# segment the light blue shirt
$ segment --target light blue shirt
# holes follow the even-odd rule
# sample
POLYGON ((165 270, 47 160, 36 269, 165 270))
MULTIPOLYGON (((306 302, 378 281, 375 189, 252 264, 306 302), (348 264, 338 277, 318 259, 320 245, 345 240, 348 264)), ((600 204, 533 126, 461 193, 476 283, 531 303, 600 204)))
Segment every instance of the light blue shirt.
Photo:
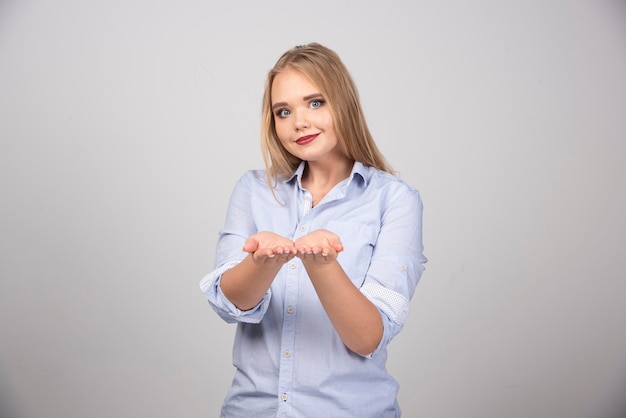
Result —
POLYGON ((236 369, 234 380, 222 407, 222 418, 276 417, 375 418, 400 417, 400 409, 396 400, 398 384, 386 371, 387 344, 402 329, 407 316, 410 302, 427 260, 423 255, 422 236, 422 202, 417 190, 396 177, 356 162, 349 178, 339 183, 313 208, 311 193, 301 187, 304 162, 290 179, 278 182, 274 197, 266 182, 265 171, 248 171, 237 183, 231 197, 224 226, 218 238, 215 269, 201 280, 200 287, 212 307, 225 321, 238 323, 233 350, 233 363, 236 369), (337 259, 350 279, 379 309, 384 325, 383 337, 377 349, 368 356, 357 355, 345 346, 329 320, 300 260, 296 257, 283 266, 260 303, 250 311, 240 311, 222 293, 219 283, 222 273, 248 256, 242 249, 245 239, 260 231, 271 231, 294 240, 317 229, 326 229, 338 235, 345 247, 337 259))

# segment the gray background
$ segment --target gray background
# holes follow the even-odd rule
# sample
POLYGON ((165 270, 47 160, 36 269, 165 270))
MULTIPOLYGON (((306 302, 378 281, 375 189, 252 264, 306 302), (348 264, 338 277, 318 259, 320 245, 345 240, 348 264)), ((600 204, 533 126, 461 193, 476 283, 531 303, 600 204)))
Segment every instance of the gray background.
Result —
POLYGON ((623 1, 341 1, 291 2, 277 1, 5 0, 0 2, 0 417, 215 417, 233 374, 230 355, 234 328, 218 320, 198 289, 199 279, 212 268, 214 245, 234 182, 246 169, 262 167, 258 144, 260 103, 265 73, 286 48, 316 40, 338 51, 356 80, 368 120, 379 146, 403 178, 421 191, 425 202, 424 241, 429 263, 417 290, 406 329, 390 345, 389 369, 401 383, 400 402, 406 417, 448 418, 617 417, 626 411, 626 322, 624 268, 626 193, 626 8, 623 1))

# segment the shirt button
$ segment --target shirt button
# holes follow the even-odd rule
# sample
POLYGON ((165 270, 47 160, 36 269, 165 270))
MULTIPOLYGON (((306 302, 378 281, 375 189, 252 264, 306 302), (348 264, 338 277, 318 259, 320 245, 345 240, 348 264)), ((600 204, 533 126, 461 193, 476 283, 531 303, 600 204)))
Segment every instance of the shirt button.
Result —
POLYGON ((406 270, 407 268, 406 264, 401 264, 400 267, 401 270, 406 270))
POLYGON ((301 229, 299 230, 303 232, 307 230, 307 227, 303 225, 299 228, 301 229))
POLYGON ((281 396, 281 398, 283 401, 287 401, 288 397, 289 396, 285 393, 284 392, 281 396))
POLYGON ((294 312, 294 308, 291 306, 290 305, 287 309, 287 313, 292 314, 294 312))
POLYGON ((288 358, 289 358, 291 354, 290 351, 289 352, 288 350, 284 352, 284 356, 288 358))
POLYGON ((289 266, 291 269, 295 269, 296 268, 296 264, 295 262, 291 262, 289 265, 289 266))

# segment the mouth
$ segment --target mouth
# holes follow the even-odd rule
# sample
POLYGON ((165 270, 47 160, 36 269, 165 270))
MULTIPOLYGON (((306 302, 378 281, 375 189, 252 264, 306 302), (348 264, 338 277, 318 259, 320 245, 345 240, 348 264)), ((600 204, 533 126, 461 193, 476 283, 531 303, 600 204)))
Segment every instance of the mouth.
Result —
POLYGON ((298 145, 305 145, 313 141, 319 134, 318 132, 317 134, 309 135, 304 136, 299 138, 295 141, 298 145))

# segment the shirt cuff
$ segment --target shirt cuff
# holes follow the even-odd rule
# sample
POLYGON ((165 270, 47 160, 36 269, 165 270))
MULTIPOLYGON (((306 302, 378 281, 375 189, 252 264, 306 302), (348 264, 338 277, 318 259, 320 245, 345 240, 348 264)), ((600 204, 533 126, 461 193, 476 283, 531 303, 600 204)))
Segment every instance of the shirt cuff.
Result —
POLYGON ((243 311, 236 307, 223 293, 219 282, 224 272, 237 265, 241 261, 232 261, 224 264, 206 275, 200 282, 200 288, 202 292, 207 298, 210 304, 219 315, 223 319, 227 322, 259 323, 263 317, 268 308, 271 297, 271 292, 269 289, 259 303, 253 308, 249 310, 243 311))
POLYGON ((408 316, 409 310, 409 300, 399 293, 375 283, 365 283, 361 288, 361 292, 391 320, 398 325, 403 326, 408 316))
POLYGON ((383 324, 383 334, 380 342, 377 348, 371 353, 362 357, 370 359, 374 357, 377 353, 387 346, 392 339, 398 334, 403 327, 409 312, 409 300, 405 297, 397 292, 386 288, 376 283, 365 283, 360 290, 379 310, 383 324))

